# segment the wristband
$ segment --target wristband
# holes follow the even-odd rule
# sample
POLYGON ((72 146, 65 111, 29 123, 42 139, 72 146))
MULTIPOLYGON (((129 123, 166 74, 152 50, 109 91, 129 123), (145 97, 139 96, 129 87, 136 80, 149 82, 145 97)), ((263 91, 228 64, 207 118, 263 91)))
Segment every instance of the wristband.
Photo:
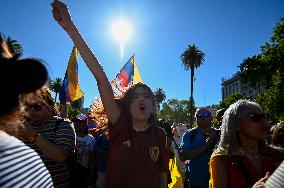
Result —
POLYGON ((34 144, 40 134, 36 132, 32 133, 28 138, 28 139, 30 142, 30 143, 34 144))

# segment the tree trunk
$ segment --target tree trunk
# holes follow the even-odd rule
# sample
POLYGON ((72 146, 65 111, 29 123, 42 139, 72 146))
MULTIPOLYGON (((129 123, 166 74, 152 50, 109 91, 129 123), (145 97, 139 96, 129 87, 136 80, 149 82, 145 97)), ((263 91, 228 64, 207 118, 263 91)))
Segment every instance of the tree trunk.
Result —
POLYGON ((190 93, 191 91, 190 100, 190 107, 189 105, 190 111, 189 109, 190 117, 190 126, 192 129, 193 125, 193 86, 194 72, 194 67, 191 67, 191 89, 190 93))
POLYGON ((58 92, 55 92, 55 101, 56 103, 57 99, 58 92))

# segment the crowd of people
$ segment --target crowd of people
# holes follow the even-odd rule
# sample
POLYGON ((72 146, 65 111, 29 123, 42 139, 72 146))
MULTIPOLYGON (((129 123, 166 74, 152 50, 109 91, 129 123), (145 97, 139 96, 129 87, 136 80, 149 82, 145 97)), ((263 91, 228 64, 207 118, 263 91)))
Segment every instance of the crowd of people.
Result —
MULTIPOLYGON (((218 123, 217 127, 212 126, 213 115, 207 108, 198 108, 195 113, 195 127, 189 130, 186 125, 175 122, 171 124, 157 119, 155 96, 147 85, 140 83, 133 85, 120 97, 114 96, 111 85, 101 65, 83 38, 73 22, 67 7, 64 3, 56 0, 52 4, 53 17, 69 36, 96 80, 100 95, 100 99, 92 106, 89 114, 79 114, 73 119, 69 120, 65 110, 61 114, 59 105, 55 101, 47 83, 48 73, 44 65, 37 59, 22 59, 17 55, 10 52, 4 39, 0 35, 0 81, 6 88, 5 92, 0 92, 0 187, 46 187, 145 188, 165 188, 171 183, 172 175, 169 170, 169 159, 175 159, 180 177, 178 187, 190 188, 267 187, 266 181, 283 161, 284 157, 284 149, 283 139, 284 125, 283 121, 269 129, 266 115, 259 104, 248 100, 239 100, 226 109, 218 110, 215 117, 218 123)), ((67 104, 60 104, 64 108, 67 104)))

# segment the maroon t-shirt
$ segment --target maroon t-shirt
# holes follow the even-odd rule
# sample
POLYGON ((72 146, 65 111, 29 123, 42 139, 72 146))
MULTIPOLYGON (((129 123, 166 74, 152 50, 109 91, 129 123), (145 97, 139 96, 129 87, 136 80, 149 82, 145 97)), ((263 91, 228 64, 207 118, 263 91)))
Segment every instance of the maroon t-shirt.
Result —
POLYGON ((122 114, 118 121, 115 125, 110 125, 110 150, 107 171, 107 188, 154 188, 158 187, 160 174, 162 172, 167 173, 169 160, 168 155, 166 136, 164 129, 155 126, 151 126, 146 130, 137 132, 128 123, 126 115, 122 114))

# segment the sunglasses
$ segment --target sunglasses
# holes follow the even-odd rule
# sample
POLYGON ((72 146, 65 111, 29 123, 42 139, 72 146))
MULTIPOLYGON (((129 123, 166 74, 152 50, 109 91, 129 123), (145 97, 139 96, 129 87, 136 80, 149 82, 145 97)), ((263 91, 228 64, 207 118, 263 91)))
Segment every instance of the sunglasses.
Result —
POLYGON ((250 119, 256 123, 260 122, 262 119, 266 118, 266 115, 262 113, 257 113, 259 114, 251 114, 249 115, 250 119))
POLYGON ((151 98, 150 94, 146 93, 134 93, 132 97, 132 99, 139 99, 137 98, 141 97, 145 99, 150 99, 151 98))
POLYGON ((196 117, 199 118, 204 118, 211 117, 211 113, 209 112, 204 112, 196 114, 196 117))
POLYGON ((38 104, 26 104, 27 110, 31 111, 32 110, 37 111, 41 111, 43 109, 42 105, 38 104))

